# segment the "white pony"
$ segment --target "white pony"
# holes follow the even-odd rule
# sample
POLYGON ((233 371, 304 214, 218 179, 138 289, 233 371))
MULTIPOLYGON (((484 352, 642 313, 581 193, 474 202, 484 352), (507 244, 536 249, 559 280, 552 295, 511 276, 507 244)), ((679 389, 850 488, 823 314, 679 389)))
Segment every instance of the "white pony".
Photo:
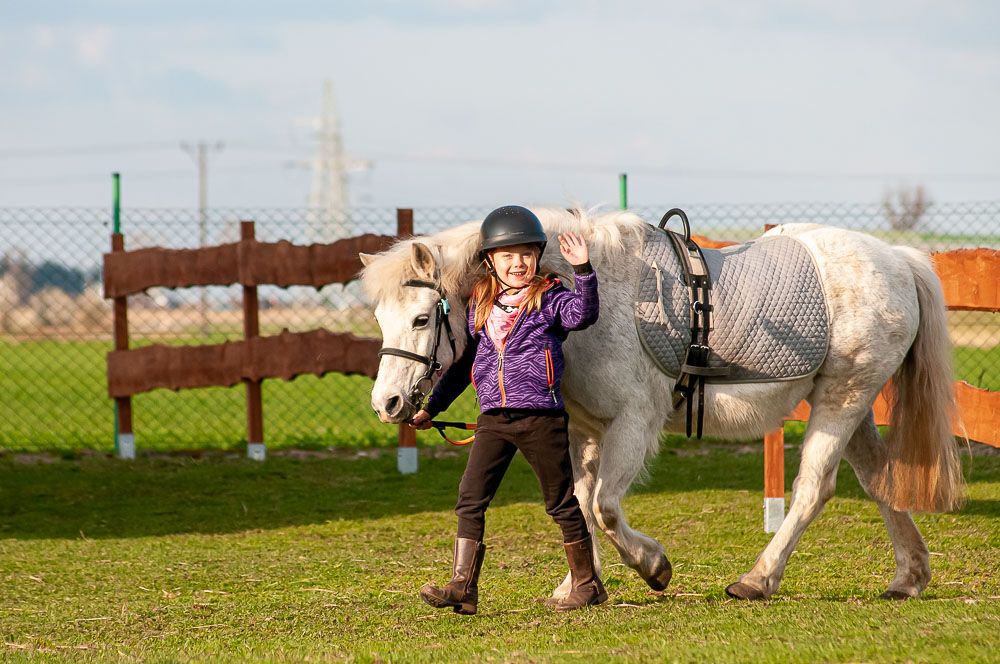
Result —
MULTIPOLYGON (((794 234, 812 254, 825 293, 830 319, 829 345, 824 362, 813 376, 781 382, 707 385, 704 428, 707 436, 747 439, 776 428, 800 400, 812 405, 788 515, 753 567, 725 590, 731 597, 765 599, 776 593, 789 558, 803 532, 834 492, 838 462, 845 457, 882 514, 895 552, 896 572, 882 598, 901 599, 917 596, 930 582, 929 553, 909 511, 951 511, 962 499, 961 465, 949 424, 954 408, 950 346, 941 287, 926 255, 912 248, 894 247, 861 233, 809 224, 792 224, 773 229, 771 233, 794 234), (884 441, 873 421, 872 404, 890 376, 894 393, 893 427, 884 441)), ((603 531, 626 564, 657 590, 670 580, 670 566, 661 544, 629 526, 620 502, 645 465, 658 451, 659 432, 684 430, 684 405, 675 412, 672 401, 673 380, 659 371, 640 345, 633 313, 644 239, 654 229, 630 211, 592 216, 579 210, 535 209, 550 239, 569 229, 585 235, 600 282, 601 316, 593 328, 571 335, 565 344, 566 368, 561 387, 570 417, 569 433, 577 496, 592 532, 603 531)), ((465 346, 466 305, 477 270, 478 221, 424 237, 404 240, 377 256, 362 255, 362 279, 383 334, 383 346, 408 351, 416 357, 382 356, 370 403, 383 422, 400 423, 415 415, 420 393, 427 390, 427 365, 414 358, 433 355, 445 370, 465 346), (451 302, 448 317, 457 343, 454 353, 443 326, 431 326, 442 295, 451 302)), ((543 267, 568 276, 573 272, 560 256, 546 254, 543 267)), ((569 575, 552 595, 559 598, 569 592, 569 575)))

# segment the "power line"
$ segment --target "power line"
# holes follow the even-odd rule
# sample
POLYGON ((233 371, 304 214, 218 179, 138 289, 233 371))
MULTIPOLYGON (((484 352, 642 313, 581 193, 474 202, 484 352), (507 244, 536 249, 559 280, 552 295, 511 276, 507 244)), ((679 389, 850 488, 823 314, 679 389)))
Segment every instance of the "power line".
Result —
POLYGON ((150 143, 132 143, 83 146, 50 147, 40 148, 13 148, 0 150, 0 159, 24 159, 41 158, 76 155, 120 153, 125 152, 142 152, 175 149, 175 143, 148 142, 150 143))
POLYGON ((376 154, 376 160, 421 163, 436 163, 456 166, 528 169, 569 172, 617 173, 624 170, 631 174, 662 176, 690 179, 712 178, 729 179, 845 179, 875 180, 896 179, 920 179, 993 181, 1000 180, 1000 174, 970 173, 868 173, 789 171, 755 171, 735 169, 695 169, 680 167, 633 166, 623 168, 621 164, 566 162, 428 155, 376 154))
MULTIPOLYGON (((100 172, 60 175, 6 178, 0 178, 0 185, 35 186, 47 186, 55 184, 78 184, 101 180, 107 180, 109 174, 105 171, 100 172)), ((128 172, 129 179, 160 179, 191 178, 190 170, 184 170, 172 170, 128 172)))
MULTIPOLYGON (((526 169, 547 171, 591 173, 607 174, 627 170, 630 174, 659 176, 688 179, 790 179, 887 180, 898 179, 913 180, 926 179, 956 181, 981 181, 988 182, 1000 180, 1000 173, 924 173, 864 172, 788 170, 702 169, 675 166, 667 167, 644 165, 625 167, 620 163, 569 162, 538 160, 491 158, 462 156, 430 155, 375 152, 373 158, 378 161, 468 167, 526 169)), ((305 148, 288 145, 236 142, 229 145, 245 150, 286 154, 300 154, 305 148)))
MULTIPOLYGON (((108 179, 108 173, 103 170, 99 172, 58 175, 44 175, 24 177, 0 178, 0 185, 37 186, 46 186, 56 184, 79 184, 108 179)), ((266 163, 214 168, 213 173, 220 174, 256 173, 299 168, 300 163, 289 161, 266 163)), ((156 170, 140 171, 130 171, 126 169, 118 169, 122 174, 128 177, 129 181, 157 179, 190 179, 193 172, 189 169, 156 170)))
MULTIPOLYGON (((391 153, 375 153, 373 161, 454 166, 468 168, 498 168, 575 173, 615 174, 625 169, 630 175, 693 179, 796 180, 854 180, 871 181, 904 180, 910 181, 925 180, 960 182, 999 182, 999 173, 872 173, 855 173, 840 171, 755 171, 735 169, 695 169, 679 167, 660 167, 644 165, 624 168, 621 164, 547 161, 391 153)), ((86 182, 107 177, 107 172, 95 173, 0 178, 0 184, 26 186, 86 182)), ((289 155, 300 155, 308 149, 303 147, 244 143, 226 141, 226 149, 266 152, 289 155)), ((215 172, 222 174, 246 172, 258 172, 290 168, 300 164, 289 160, 278 162, 215 168, 215 172)), ((151 170, 129 172, 129 178, 173 178, 190 176, 190 171, 174 170, 151 170)), ((52 150, 47 156, 59 154, 82 153, 90 148, 61 148, 52 150)), ((0 158, 16 156, 10 151, 0 151, 0 158)), ((108 152, 115 151, 115 147, 109 147, 108 152)), ((176 149, 176 143, 167 146, 176 149)), ((134 146, 137 151, 145 148, 134 146)))

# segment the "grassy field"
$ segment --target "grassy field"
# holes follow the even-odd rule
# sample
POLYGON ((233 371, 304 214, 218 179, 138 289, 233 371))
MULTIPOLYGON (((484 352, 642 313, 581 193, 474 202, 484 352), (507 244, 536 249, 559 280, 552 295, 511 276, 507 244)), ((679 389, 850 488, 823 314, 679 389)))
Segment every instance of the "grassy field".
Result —
MULTIPOLYGON (((263 659, 271 661, 714 661, 726 662, 995 661, 1000 615, 1000 579, 995 572, 1000 549, 1000 456, 965 458, 971 500, 960 514, 917 516, 931 551, 935 578, 921 599, 898 604, 874 599, 892 577, 892 553, 877 510, 862 494, 847 466, 842 467, 837 495, 799 544, 779 594, 769 602, 749 604, 726 599, 723 588, 749 567, 768 538, 761 530, 762 455, 690 443, 660 454, 647 484, 625 500, 631 523, 664 543, 675 566, 675 579, 664 593, 654 593, 605 546, 605 577, 611 598, 605 606, 565 615, 551 613, 533 601, 549 593, 565 572, 557 530, 544 513, 536 481, 518 456, 490 512, 479 616, 465 617, 429 609, 415 595, 422 582, 447 580, 454 523, 452 508, 465 451, 425 452, 417 476, 400 476, 392 452, 348 451, 334 455, 275 455, 264 465, 217 452, 199 458, 159 455, 124 464, 98 456, 30 463, 0 457, 0 660, 17 661, 37 659, 193 661, 263 659)), ((788 475, 795 474, 797 454, 789 453, 788 475)))
MULTIPOLYGON (((99 342, 48 342, 16 343, 0 342, 0 437, 0 451, 62 451, 68 454, 81 449, 108 451, 113 448, 113 402, 107 397, 105 371, 106 344, 99 342)), ((370 379, 330 374, 322 378, 304 375, 291 382, 276 380, 264 381, 265 437, 269 448, 323 448, 331 446, 393 446, 396 440, 395 428, 380 424, 369 407, 370 379)), ((139 449, 162 451, 185 449, 238 449, 245 441, 244 390, 239 387, 181 391, 157 390, 134 397, 134 425, 139 449)), ((982 387, 1000 391, 1000 348, 962 347, 956 349, 957 375, 982 387)), ((449 412, 449 417, 472 419, 477 409, 470 389, 449 412)), ((424 443, 434 443, 436 433, 421 434, 424 443)))

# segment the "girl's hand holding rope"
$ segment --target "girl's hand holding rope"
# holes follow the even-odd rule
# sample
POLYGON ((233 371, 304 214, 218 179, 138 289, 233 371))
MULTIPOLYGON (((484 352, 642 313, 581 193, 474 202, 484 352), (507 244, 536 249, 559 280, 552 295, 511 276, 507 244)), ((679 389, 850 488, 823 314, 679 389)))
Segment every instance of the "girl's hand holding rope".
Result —
POLYGON ((420 430, 431 429, 431 417, 427 411, 422 409, 407 423, 414 428, 420 430))

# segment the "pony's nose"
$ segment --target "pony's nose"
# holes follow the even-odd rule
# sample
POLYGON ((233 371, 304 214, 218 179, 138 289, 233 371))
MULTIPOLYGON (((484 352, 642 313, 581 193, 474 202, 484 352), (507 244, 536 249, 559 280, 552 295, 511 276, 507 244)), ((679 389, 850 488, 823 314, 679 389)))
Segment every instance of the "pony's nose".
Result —
POLYGON ((393 418, 397 417, 403 406, 403 401, 401 397, 397 395, 395 395, 386 400, 385 409, 386 414, 393 418))
POLYGON ((378 415, 380 420, 385 423, 399 423, 413 414, 407 412, 408 405, 404 395, 399 391, 395 389, 391 389, 388 394, 383 393, 379 394, 374 394, 371 403, 373 409, 378 415))

